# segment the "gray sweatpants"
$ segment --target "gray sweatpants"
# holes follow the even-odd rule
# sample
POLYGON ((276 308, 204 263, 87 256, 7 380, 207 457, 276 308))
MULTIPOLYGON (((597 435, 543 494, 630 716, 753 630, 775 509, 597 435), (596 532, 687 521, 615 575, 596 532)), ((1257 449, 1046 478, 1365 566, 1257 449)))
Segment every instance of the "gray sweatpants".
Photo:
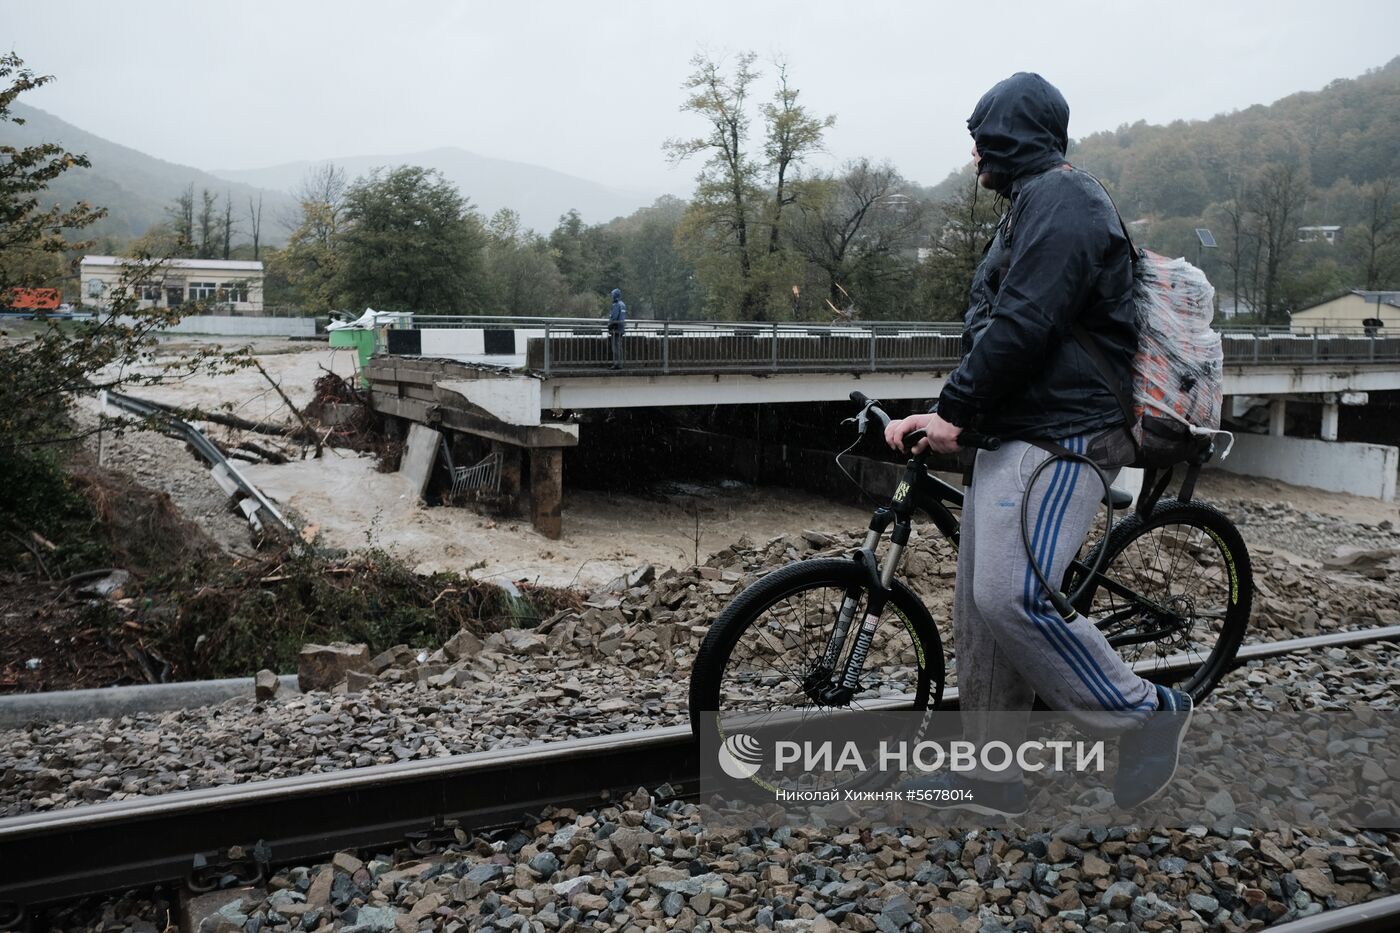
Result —
MULTIPOLYGON (((996 451, 979 451, 963 508, 954 609, 954 644, 960 703, 970 740, 1007 739, 1025 719, 1038 694, 1050 709, 1071 714, 1082 726, 1097 734, 1112 734, 1136 724, 1157 706, 1155 687, 1132 671, 1089 618, 1080 616, 1067 623, 1049 601, 1029 565, 1021 533, 1021 506, 1031 472, 1051 454, 1023 441, 1007 441, 996 451)), ((1047 580, 1057 587, 1101 510, 1102 485, 1092 469, 1081 463, 1061 461, 1043 470, 1029 494, 1028 523, 1032 549, 1047 580)), ((974 774, 983 779, 1019 780, 1020 772, 1013 768, 1003 772, 974 774)), ((1082 453, 1088 444, 1086 436, 1060 441, 1070 452, 1082 453)))

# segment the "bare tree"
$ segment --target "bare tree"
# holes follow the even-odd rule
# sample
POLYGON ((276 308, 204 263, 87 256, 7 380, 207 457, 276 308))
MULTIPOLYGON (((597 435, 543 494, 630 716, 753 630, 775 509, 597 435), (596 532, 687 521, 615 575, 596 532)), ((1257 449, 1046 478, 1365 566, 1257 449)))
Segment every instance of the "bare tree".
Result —
POLYGON ((823 132, 835 124, 835 116, 819 118, 812 115, 798 103, 799 91, 790 85, 786 61, 777 60, 778 87, 771 102, 763 106, 766 128, 765 151, 774 185, 768 253, 778 252, 782 210, 796 200, 796 189, 790 185, 788 174, 806 155, 821 148, 823 132))
POLYGON ((330 161, 316 166, 308 171, 297 188, 292 193, 299 206, 299 211, 281 219, 283 224, 290 232, 302 231, 302 237, 327 246, 338 228, 349 187, 345 170, 330 161))
POLYGON ((261 224, 262 226, 263 197, 260 193, 255 204, 251 195, 249 197, 248 211, 253 250, 253 258, 256 262, 259 258, 261 224))
POLYGON ((1273 322, 1281 310, 1279 302, 1281 269, 1297 241, 1297 218, 1310 194, 1310 186, 1297 162, 1267 164, 1259 173, 1247 194, 1248 206, 1258 219, 1263 266, 1263 288, 1262 311, 1266 322, 1273 322))
POLYGON ((167 212, 180 251, 187 252, 193 250, 195 237, 194 228, 194 187, 192 182, 175 200, 167 212))
POLYGON ((1223 262, 1232 273, 1233 283, 1231 291, 1235 304, 1237 314, 1243 297, 1241 290, 1242 275, 1248 273, 1247 264, 1250 260, 1250 240, 1255 238, 1254 223, 1243 203, 1241 193, 1237 192, 1220 206, 1227 227, 1228 245, 1223 262))
POLYGON ((903 247, 912 245, 913 237, 923 224, 925 204, 899 194, 904 181, 890 164, 872 164, 868 158, 848 163, 841 177, 822 179, 820 192, 798 202, 799 220, 791 225, 789 235, 796 250, 826 274, 830 302, 840 308, 850 300, 841 283, 849 284, 859 276, 879 275, 878 260, 903 247))
POLYGON ((218 228, 218 219, 216 210, 217 198, 215 194, 207 189, 203 189, 201 206, 197 218, 199 239, 198 246, 198 258, 213 258, 217 248, 218 228))
POLYGON ((1387 177, 1374 182, 1365 188, 1365 219, 1361 227, 1362 235, 1360 247, 1365 273, 1365 288, 1372 291, 1378 288, 1389 264, 1387 260, 1390 247, 1400 241, 1400 225, 1394 193, 1394 179, 1387 177))
POLYGON ((232 238, 235 225, 231 200, 231 195, 226 191, 224 208, 221 225, 222 255, 224 260, 229 260, 231 251, 232 238))

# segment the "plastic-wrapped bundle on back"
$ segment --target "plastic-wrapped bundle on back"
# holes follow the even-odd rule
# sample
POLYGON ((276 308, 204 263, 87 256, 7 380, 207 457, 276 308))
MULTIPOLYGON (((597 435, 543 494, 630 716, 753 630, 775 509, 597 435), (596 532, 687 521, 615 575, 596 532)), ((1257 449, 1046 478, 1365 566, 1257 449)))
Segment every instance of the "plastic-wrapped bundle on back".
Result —
POLYGON ((1137 418, 1133 429, 1145 461, 1168 463, 1183 460, 1183 451, 1219 428, 1223 388, 1223 354, 1220 334, 1211 328, 1215 292, 1203 272, 1183 259, 1172 259, 1144 250, 1135 268, 1134 295, 1140 344, 1135 361, 1134 400, 1137 418))

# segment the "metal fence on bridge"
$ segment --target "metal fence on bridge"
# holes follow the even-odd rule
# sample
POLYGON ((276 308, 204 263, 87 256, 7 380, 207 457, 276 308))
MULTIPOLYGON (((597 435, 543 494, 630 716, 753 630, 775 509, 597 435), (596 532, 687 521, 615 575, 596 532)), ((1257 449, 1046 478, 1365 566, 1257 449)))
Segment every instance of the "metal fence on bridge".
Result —
MULTIPOLYGON (((622 360, 624 372, 656 374, 856 371, 870 372, 949 368, 956 364, 962 353, 961 322, 878 322, 842 325, 632 320, 627 323, 622 360)), ((606 324, 596 319, 438 316, 416 315, 410 325, 417 329, 458 328, 519 334, 526 368, 544 376, 608 373, 613 362, 606 324)), ((1221 331, 1226 366, 1400 363, 1400 336, 1388 337, 1360 328, 1325 334, 1298 334, 1280 328, 1226 328, 1221 331)))

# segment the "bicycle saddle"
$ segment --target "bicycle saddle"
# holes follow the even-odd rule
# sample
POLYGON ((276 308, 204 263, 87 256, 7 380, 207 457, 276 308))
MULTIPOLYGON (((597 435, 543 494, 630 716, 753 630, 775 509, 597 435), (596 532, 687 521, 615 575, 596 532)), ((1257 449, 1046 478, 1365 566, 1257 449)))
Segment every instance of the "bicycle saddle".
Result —
POLYGON ((1133 494, 1127 491, 1115 488, 1110 488, 1108 495, 1103 498, 1104 504, 1108 504, 1111 496, 1111 505, 1115 511, 1129 508, 1132 504, 1134 500, 1133 494))

